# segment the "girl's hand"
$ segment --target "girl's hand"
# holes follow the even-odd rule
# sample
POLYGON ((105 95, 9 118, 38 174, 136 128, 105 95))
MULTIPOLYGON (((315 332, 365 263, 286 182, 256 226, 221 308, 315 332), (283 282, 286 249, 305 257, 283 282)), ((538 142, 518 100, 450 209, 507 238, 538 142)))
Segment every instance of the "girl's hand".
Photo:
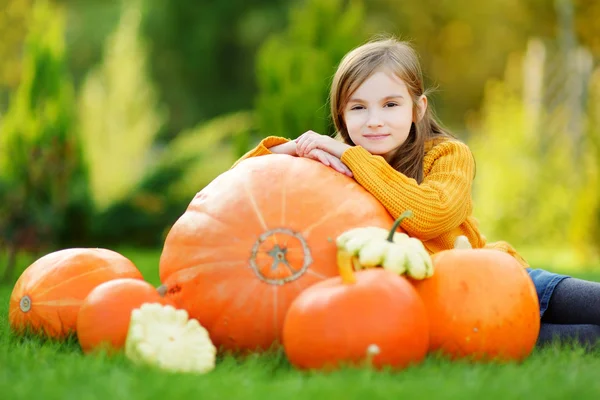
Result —
POLYGON ((325 151, 318 149, 313 149, 308 153, 304 155, 304 157, 313 159, 319 161, 323 164, 332 168, 337 171, 350 177, 354 176, 351 171, 340 159, 333 155, 325 151))
POLYGON ((341 159, 343 152, 351 146, 336 140, 326 135, 322 135, 312 131, 307 131, 295 140, 296 144, 296 153, 300 156, 304 156, 314 150, 319 149, 332 155, 338 159, 341 159))
POLYGON ((269 149, 272 153, 279 154, 285 154, 293 156, 297 156, 296 149, 297 145, 294 141, 290 141, 288 142, 274 146, 269 149))
MULTIPOLYGON (((354 176, 353 175, 349 168, 344 164, 343 164, 339 158, 323 150, 318 149, 314 149, 303 153, 303 156, 320 162, 326 166, 330 167, 337 171, 350 177, 354 176)), ((286 154, 294 156, 301 156, 298 153, 298 146, 296 141, 290 141, 288 142, 274 146, 269 149, 272 153, 279 154, 286 154)))

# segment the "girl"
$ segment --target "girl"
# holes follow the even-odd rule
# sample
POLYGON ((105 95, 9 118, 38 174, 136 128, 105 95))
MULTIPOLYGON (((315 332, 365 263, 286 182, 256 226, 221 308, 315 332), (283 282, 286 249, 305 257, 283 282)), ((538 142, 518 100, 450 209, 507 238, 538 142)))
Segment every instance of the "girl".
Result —
POLYGON ((506 242, 487 243, 472 215, 471 187, 474 177, 475 163, 468 146, 455 138, 438 124, 429 106, 417 54, 408 44, 393 39, 371 41, 353 50, 343 58, 334 76, 330 93, 331 114, 338 134, 336 139, 310 131, 293 141, 278 137, 268 137, 242 158, 275 153, 311 158, 352 177, 384 205, 394 219, 407 209, 411 209, 415 215, 403 223, 402 227, 409 235, 420 239, 431 254, 452 247, 457 236, 463 235, 468 238, 473 248, 492 248, 507 252, 517 259, 527 270, 535 285, 540 303, 541 327, 538 346, 555 339, 573 341, 587 346, 592 345, 600 336, 600 283, 589 282, 537 269, 530 269, 526 261, 506 242))

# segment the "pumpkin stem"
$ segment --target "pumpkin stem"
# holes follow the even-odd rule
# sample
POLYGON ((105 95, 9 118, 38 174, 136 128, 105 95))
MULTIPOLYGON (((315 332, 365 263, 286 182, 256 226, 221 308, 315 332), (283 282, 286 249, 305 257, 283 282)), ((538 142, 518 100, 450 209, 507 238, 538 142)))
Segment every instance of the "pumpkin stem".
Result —
POLYGON ((344 250, 337 250, 337 262, 340 275, 344 284, 352 284, 356 282, 356 278, 353 271, 352 264, 352 255, 348 252, 344 250))
POLYGON ((158 287, 157 286, 157 291, 160 296, 163 297, 165 296, 168 290, 167 286, 163 284, 158 287))
POLYGON ((393 225, 387 238, 387 241, 392 242, 393 242, 393 238, 396 231, 403 219, 408 218, 413 216, 413 212, 411 210, 407 210, 401 214, 395 221, 393 225))

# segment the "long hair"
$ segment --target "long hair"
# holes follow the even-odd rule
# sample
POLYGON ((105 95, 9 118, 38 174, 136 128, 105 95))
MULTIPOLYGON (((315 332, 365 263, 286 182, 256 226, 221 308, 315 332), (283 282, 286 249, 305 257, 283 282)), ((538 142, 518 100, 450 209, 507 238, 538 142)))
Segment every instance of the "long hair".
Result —
POLYGON ((440 125, 429 105, 421 116, 418 104, 419 97, 428 94, 424 87, 422 72, 417 53, 408 43, 391 38, 384 38, 371 41, 354 49, 345 56, 340 63, 333 79, 330 92, 330 106, 331 114, 337 133, 337 137, 351 146, 355 146, 350 137, 343 116, 344 110, 350 97, 365 80, 380 68, 386 68, 403 80, 413 101, 413 121, 419 121, 412 124, 407 140, 393 152, 388 161, 393 168, 420 183, 423 179, 423 169, 424 145, 427 140, 444 137, 455 137, 440 125))

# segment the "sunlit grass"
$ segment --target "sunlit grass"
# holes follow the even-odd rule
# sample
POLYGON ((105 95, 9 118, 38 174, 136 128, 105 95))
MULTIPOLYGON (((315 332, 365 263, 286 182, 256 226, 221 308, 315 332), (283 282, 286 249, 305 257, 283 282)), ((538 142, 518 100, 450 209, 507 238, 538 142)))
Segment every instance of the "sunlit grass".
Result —
MULTIPOLYGON (((104 354, 83 355, 75 339, 62 343, 45 342, 39 339, 18 337, 10 332, 7 321, 8 301, 12 286, 2 286, 0 293, 0 399, 173 399, 186 398, 217 399, 231 398, 316 399, 349 398, 474 399, 595 399, 600 398, 600 351, 588 352, 576 347, 556 346, 538 349, 523 363, 495 364, 473 364, 466 362, 454 362, 431 355, 421 364, 402 371, 375 371, 368 368, 346 368, 330 373, 300 371, 291 366, 282 350, 244 358, 229 356, 219 358, 216 370, 201 376, 168 373, 150 368, 133 365, 121 354, 112 357, 104 354)), ((144 250, 123 248, 117 250, 133 261, 151 283, 158 284, 158 269, 160 250, 144 250)), ((600 281, 600 268, 593 272, 574 275, 600 281)))

